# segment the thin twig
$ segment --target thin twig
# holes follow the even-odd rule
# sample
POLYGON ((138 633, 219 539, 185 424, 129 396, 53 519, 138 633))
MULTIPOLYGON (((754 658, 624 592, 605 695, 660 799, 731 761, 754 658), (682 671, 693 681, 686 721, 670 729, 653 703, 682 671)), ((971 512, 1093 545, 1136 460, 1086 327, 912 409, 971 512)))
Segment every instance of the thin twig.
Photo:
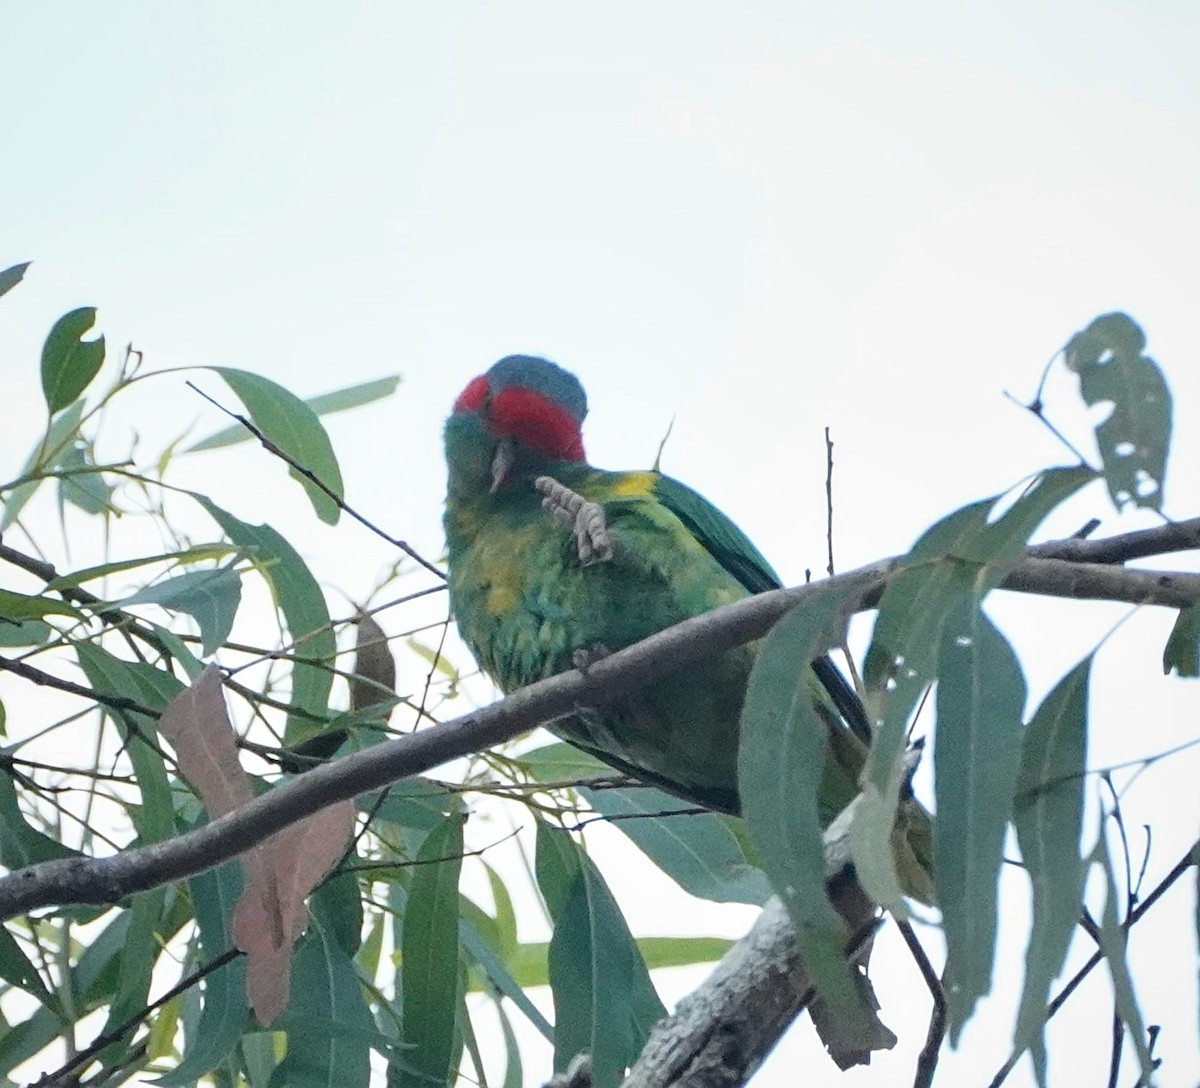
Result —
POLYGON ((214 972, 243 954, 239 949, 230 948, 180 981, 162 995, 113 1029, 96 1038, 91 1044, 58 1069, 39 1078, 28 1088, 52 1088, 63 1083, 65 1078, 86 1066, 96 1055, 134 1029, 152 1013, 214 972))
POLYGON ((930 992, 933 1004, 926 1041, 919 1057, 913 1084, 915 1088, 928 1088, 932 1083, 946 1030, 946 1000, 943 984, 931 964, 910 923, 897 919, 896 924, 930 992))
MULTIPOLYGON (((1178 880, 1193 866, 1197 864, 1200 857, 1200 840, 1192 844, 1170 871, 1128 917, 1123 926, 1128 929, 1135 925, 1178 880)), ((1049 1022, 1091 972, 1103 960, 1103 954, 1097 949, 1076 972, 1055 998, 1048 1004, 1045 1021, 1049 1022)), ((1014 1049, 987 1088, 998 1088, 1020 1060, 1026 1048, 1014 1049)))
POLYGON ((53 675, 13 659, 0 655, 0 670, 10 672, 40 686, 50 687, 115 709, 136 712, 156 720, 160 712, 127 697, 104 693, 53 675))
POLYGON ((826 478, 825 482, 827 517, 827 575, 832 578, 835 573, 833 535, 833 473, 834 463, 833 456, 834 444, 831 438, 830 429, 827 425, 824 432, 826 451, 826 478))
POLYGON ((267 438, 260 429, 246 417, 227 408, 189 380, 185 384, 219 410, 234 419, 248 430, 266 450, 279 458, 316 487, 342 511, 411 558, 428 571, 444 581, 447 577, 445 572, 416 552, 408 543, 389 534, 352 508, 311 470, 299 463, 267 438))

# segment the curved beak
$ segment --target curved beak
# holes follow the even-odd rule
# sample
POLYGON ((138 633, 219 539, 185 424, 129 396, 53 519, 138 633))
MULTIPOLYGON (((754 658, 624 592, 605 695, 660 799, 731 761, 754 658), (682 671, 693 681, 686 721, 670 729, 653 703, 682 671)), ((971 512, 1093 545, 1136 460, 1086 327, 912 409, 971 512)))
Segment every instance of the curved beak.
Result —
POLYGON ((512 439, 501 439, 498 445, 492 461, 492 480, 490 492, 494 494, 504 483, 513 466, 515 459, 515 453, 512 439))

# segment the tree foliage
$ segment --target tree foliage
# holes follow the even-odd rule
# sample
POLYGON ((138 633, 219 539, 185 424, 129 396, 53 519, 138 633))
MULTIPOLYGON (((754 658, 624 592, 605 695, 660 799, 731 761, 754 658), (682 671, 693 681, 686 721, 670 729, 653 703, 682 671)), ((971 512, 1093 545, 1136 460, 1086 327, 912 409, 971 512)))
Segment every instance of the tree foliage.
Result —
MULTIPOLYGON (((502 1070, 506 1087, 525 1080, 511 1019, 521 1017, 552 1044, 558 1069, 589 1052, 593 1084, 611 1086, 636 1062, 665 1012, 649 973, 657 967, 717 960, 729 942, 699 938, 635 938, 577 826, 606 818, 691 895, 760 905, 776 889, 796 929, 801 966, 846 1033, 853 1034, 862 999, 816 810, 820 742, 797 666, 843 641, 851 612, 877 609, 862 685, 876 735, 858 799, 840 823, 861 888, 903 923, 921 861, 896 849, 911 778, 914 719, 931 687, 936 693, 933 881, 948 958, 939 1001, 955 1040, 992 984, 999 875, 1011 827, 1034 893, 1024 987, 1013 1029, 1014 1059, 1029 1049, 1039 1081, 1046 1081, 1045 1024, 1073 931, 1083 925, 1109 971, 1142 1082, 1152 1081, 1154 1059, 1126 956, 1127 932, 1145 913, 1109 847, 1120 807, 1086 819, 1089 654, 1027 715, 1022 663, 985 606, 996 589, 1172 605, 1180 618, 1163 652, 1164 670, 1197 676, 1199 589, 1187 576, 1141 577, 1124 560, 1200 545, 1195 523, 1104 541, 1072 540, 1029 548, 1030 537, 1059 505, 1087 487, 1097 500, 1161 511, 1171 423, 1171 396, 1135 322, 1108 313, 1071 338, 1063 355, 1087 405, 1110 405, 1095 430, 1101 464, 1052 466, 1012 491, 954 511, 923 534, 908 554, 801 591, 781 591, 706 618, 662 647, 634 647, 577 675, 541 683, 488 711, 447 722, 465 675, 426 634, 406 633, 400 649, 426 671, 422 691, 401 696, 379 611, 393 629, 438 586, 438 568, 405 546, 371 598, 388 604, 337 619, 301 550, 272 526, 245 522, 223 508, 219 482, 205 495, 171 483, 177 460, 250 438, 287 463, 321 521, 336 525, 346 509, 338 460, 320 417, 394 393, 394 377, 306 400, 249 371, 213 367, 242 406, 232 426, 198 442, 107 459, 106 407, 148 383, 182 378, 147 368, 136 350, 111 360, 93 308, 76 308, 52 326, 39 365, 47 417, 43 436, 0 489, 0 667, 8 676, 0 718, 0 863, 13 874, 0 879, 0 1077, 40 1083, 122 1083, 151 1070, 163 1085, 366 1085, 372 1061, 390 1085, 434 1085, 502 1070), (565 707, 614 698, 655 668, 765 634, 748 695, 739 765, 746 820, 688 811, 564 744, 513 739, 565 707), (495 809, 535 832, 527 878, 494 866, 471 816, 495 809), (90 539, 103 560, 76 570, 51 566, 48 521, 28 504, 53 490, 64 535, 90 539), (520 936, 515 902, 528 900, 525 878, 546 911, 548 942, 520 936), (484 1003, 498 1016, 505 1061, 476 1034, 484 1003), (151 524, 163 546, 139 551, 132 521, 151 524), (528 993, 547 984, 554 995, 553 1026, 528 993), (1095 866, 1104 878, 1089 911, 1086 875, 1095 866), (249 604, 254 581, 269 589, 270 608, 249 604), (463 893, 468 866, 491 896, 463 893), (460 755, 442 777, 412 775, 460 755)), ((0 296, 20 284, 26 265, 0 272, 0 296)), ((938 1033, 916 1077, 933 1078, 938 1033)), ((1160 887, 1191 866, 1189 854, 1160 887)))

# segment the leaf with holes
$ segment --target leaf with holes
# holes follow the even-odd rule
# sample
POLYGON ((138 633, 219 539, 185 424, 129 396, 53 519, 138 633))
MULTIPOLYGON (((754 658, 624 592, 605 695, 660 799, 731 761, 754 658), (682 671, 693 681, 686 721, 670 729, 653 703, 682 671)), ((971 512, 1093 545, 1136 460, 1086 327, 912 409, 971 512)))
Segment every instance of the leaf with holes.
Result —
POLYGON ((1140 327, 1126 314, 1117 312, 1099 316, 1087 328, 1074 335, 1063 350, 1067 366, 1080 376, 1080 393, 1086 405, 1111 404, 1110 412, 1094 429, 1111 497, 1118 508, 1131 504, 1161 511, 1164 479, 1172 426, 1172 397, 1157 363, 1142 353, 1147 341, 1140 327))

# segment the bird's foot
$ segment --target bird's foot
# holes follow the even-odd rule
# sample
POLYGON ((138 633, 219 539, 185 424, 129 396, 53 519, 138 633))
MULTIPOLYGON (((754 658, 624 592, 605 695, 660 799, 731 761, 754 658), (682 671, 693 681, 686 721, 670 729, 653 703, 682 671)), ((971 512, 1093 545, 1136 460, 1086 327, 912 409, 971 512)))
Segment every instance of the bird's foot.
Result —
POLYGON ((610 655, 611 651, 603 646, 598 645, 590 648, 580 648, 575 650, 572 655, 573 666, 586 674, 592 665, 610 655))
POLYGON ((534 481, 535 488, 543 495, 542 506, 553 517, 572 531, 576 539, 579 560, 583 566, 611 560, 613 556, 613 541, 602 506, 589 501, 549 476, 541 476, 534 481))

